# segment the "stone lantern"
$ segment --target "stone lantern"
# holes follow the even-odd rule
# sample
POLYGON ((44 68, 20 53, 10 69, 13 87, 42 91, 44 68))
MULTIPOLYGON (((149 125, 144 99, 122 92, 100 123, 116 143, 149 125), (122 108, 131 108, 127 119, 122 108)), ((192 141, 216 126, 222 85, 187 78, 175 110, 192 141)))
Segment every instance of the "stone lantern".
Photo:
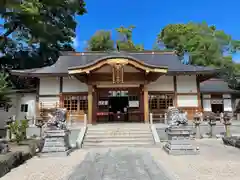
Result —
POLYGON ((38 120, 36 124, 37 127, 40 128, 40 137, 42 137, 42 128, 44 124, 43 120, 38 120))
POLYGON ((11 140, 12 138, 12 134, 10 129, 10 125, 14 122, 13 117, 9 117, 5 122, 6 122, 5 129, 6 127, 6 138, 7 140, 11 140))
POLYGON ((193 123, 195 124, 196 132, 196 138, 201 138, 200 130, 201 118, 199 113, 197 113, 194 115, 194 119, 193 123))
POLYGON ((210 137, 214 137, 213 136, 214 127, 216 126, 216 119, 214 115, 215 114, 211 114, 208 118, 208 123, 210 126, 210 137))
POLYGON ((226 135, 225 133, 226 137, 230 137, 231 136, 230 132, 230 128, 231 122, 230 123, 231 119, 231 118, 226 112, 223 117, 223 123, 225 127, 226 135))

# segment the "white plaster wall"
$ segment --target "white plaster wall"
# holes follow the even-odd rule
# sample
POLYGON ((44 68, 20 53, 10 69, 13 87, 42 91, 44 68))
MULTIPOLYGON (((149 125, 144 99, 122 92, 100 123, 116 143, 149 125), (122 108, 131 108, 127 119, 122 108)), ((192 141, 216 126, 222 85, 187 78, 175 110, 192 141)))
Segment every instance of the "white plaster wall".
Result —
POLYGON ((41 95, 55 95, 59 94, 60 86, 60 81, 58 77, 42 77, 40 78, 39 93, 41 95))
POLYGON ((224 106, 224 111, 232 111, 233 110, 232 107, 232 100, 230 99, 225 99, 223 100, 224 106))
POLYGON ((209 99, 203 99, 203 111, 212 111, 211 104, 211 100, 209 99))
POLYGON ((34 93, 24 93, 19 95, 19 99, 17 105, 17 114, 16 119, 21 120, 25 119, 25 117, 28 119, 32 119, 36 117, 36 94, 34 93), (28 112, 21 112, 21 104, 28 104, 28 112))
POLYGON ((178 107, 198 107, 198 96, 196 95, 178 95, 177 98, 177 103, 178 107))
POLYGON ((80 81, 73 77, 64 77, 63 80, 63 92, 87 92, 88 90, 88 88, 86 84, 85 83, 81 83, 80 81))
POLYGON ((149 84, 148 84, 147 88, 148 86, 148 91, 174 91, 174 87, 173 76, 162 76, 160 77, 156 80, 156 81, 149 84))
POLYGON ((197 93, 197 86, 196 77, 195 75, 187 76, 189 75, 184 76, 180 75, 182 76, 178 76, 176 77, 177 85, 177 92, 180 93, 197 93))

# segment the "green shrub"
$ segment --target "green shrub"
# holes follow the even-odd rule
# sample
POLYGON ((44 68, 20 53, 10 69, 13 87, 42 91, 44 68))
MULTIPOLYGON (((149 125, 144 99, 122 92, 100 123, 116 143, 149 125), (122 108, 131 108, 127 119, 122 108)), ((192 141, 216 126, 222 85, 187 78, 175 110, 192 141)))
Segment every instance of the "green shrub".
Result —
POLYGON ((10 129, 11 133, 15 135, 15 139, 18 144, 25 139, 26 139, 26 130, 28 127, 28 121, 26 120, 22 120, 20 121, 14 121, 14 122, 10 124, 10 129))

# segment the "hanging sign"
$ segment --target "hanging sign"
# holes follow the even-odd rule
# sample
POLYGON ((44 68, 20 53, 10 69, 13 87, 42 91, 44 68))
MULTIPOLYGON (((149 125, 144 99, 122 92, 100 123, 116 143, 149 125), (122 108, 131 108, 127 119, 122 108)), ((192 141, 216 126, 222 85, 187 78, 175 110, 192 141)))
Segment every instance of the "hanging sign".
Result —
POLYGON ((124 97, 128 96, 128 91, 109 91, 109 97, 124 97))
POLYGON ((139 107, 139 101, 129 101, 129 107, 139 107))

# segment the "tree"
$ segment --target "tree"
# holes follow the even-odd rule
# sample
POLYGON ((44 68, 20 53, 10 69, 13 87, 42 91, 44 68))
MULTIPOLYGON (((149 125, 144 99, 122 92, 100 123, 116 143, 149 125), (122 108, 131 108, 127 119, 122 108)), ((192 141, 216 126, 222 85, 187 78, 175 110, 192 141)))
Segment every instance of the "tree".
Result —
POLYGON ((111 38, 111 33, 108 31, 100 30, 102 31, 97 31, 91 38, 88 42, 88 45, 87 50, 92 51, 110 51, 114 50, 114 42, 111 38))
MULTIPOLYGON (((110 51, 115 49, 114 44, 114 42, 111 37, 111 33, 108 31, 100 30, 102 31, 97 31, 91 38, 88 42, 88 45, 87 50, 92 51, 110 51)), ((117 32, 119 36, 117 40, 117 45, 119 49, 119 50, 128 51, 140 51, 144 50, 143 46, 141 45, 136 45, 133 43, 132 36, 132 30, 136 27, 132 26, 130 26, 127 28, 121 27, 116 29, 117 32)))
POLYGON ((226 34, 225 31, 217 30, 215 26, 210 26, 205 23, 198 24, 196 23, 190 23, 186 24, 172 24, 168 25, 159 33, 158 38, 158 43, 163 43, 167 49, 175 49, 180 58, 183 58, 184 54, 188 53, 190 57, 189 64, 204 66, 211 66, 225 69, 223 70, 222 76, 229 80, 233 79, 236 73, 240 70, 238 66, 233 62, 231 54, 239 50, 240 45, 240 41, 233 40, 231 36, 226 34), (225 56, 226 53, 229 56, 225 56))
POLYGON ((27 59, 32 68, 46 65, 54 63, 57 59, 59 55, 59 51, 72 49, 72 40, 75 36, 76 21, 74 20, 75 15, 81 15, 86 12, 84 0, 41 0, 43 1, 35 0, 26 0, 22 1, 16 0, 5 0, 1 2, 0 16, 4 19, 3 28, 3 32, 0 36, 0 52, 5 56, 1 58, 8 59, 7 63, 11 63, 15 68, 23 68, 20 63, 26 64, 24 59, 27 59), (29 59, 34 60, 32 63, 29 59))
POLYGON ((8 91, 9 93, 10 88, 10 84, 8 80, 8 75, 4 73, 0 73, 0 107, 4 107, 7 108, 11 105, 9 103, 11 102, 10 98, 7 95, 8 91))
MULTIPOLYGON (((36 68, 53 64, 58 58, 61 51, 75 50, 72 46, 75 35, 76 22, 75 17, 77 15, 82 15, 86 13, 85 4, 83 0, 28 0, 2 0, 0 3, 0 17, 4 20, 0 27, 0 69, 7 73, 9 67, 16 69, 36 68)), ((10 78, 17 87, 26 87, 26 84, 36 83, 36 81, 29 80, 11 76, 10 78)))
POLYGON ((140 51, 144 50, 144 47, 141 45, 136 45, 133 43, 132 36, 132 32, 134 28, 135 30, 135 26, 131 25, 127 28, 126 28, 122 26, 121 27, 116 29, 116 30, 118 33, 120 37, 119 38, 117 41, 118 46, 120 50, 129 51, 140 51))

